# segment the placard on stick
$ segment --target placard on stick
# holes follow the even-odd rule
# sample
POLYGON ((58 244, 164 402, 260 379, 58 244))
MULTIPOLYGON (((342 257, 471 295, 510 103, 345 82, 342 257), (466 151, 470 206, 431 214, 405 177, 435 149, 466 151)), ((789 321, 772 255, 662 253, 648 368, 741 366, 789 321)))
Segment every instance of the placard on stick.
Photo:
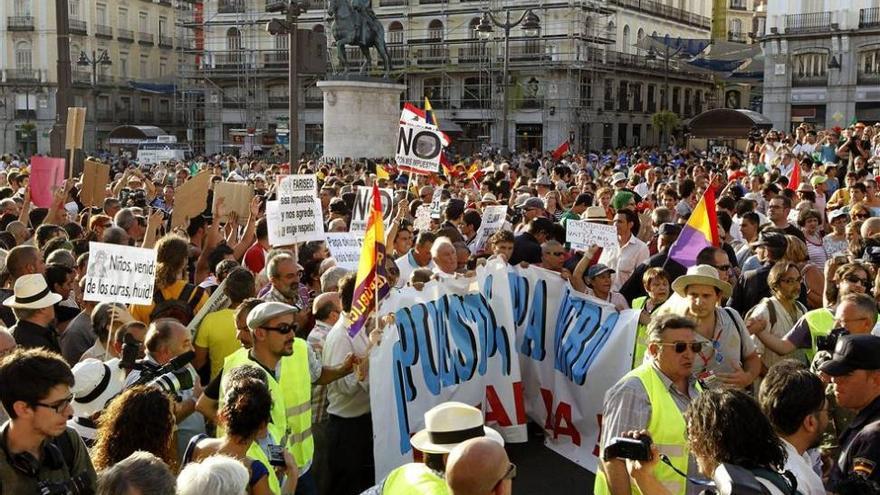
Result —
POLYGON ((65 165, 66 163, 64 158, 54 158, 39 156, 34 156, 31 160, 31 169, 29 185, 31 190, 31 200, 37 207, 46 208, 52 206, 53 196, 53 188, 61 187, 65 176, 65 165))
POLYGON ((609 225, 592 222, 585 220, 570 220, 566 222, 566 241, 576 248, 585 249, 593 245, 605 248, 613 248, 618 245, 616 227, 613 225, 609 225))
MULTIPOLYGON (((212 208, 216 212, 218 200, 223 197, 223 209, 227 212, 235 211, 239 219, 239 224, 244 224, 250 213, 250 203, 254 194, 254 190, 252 185, 245 183, 218 182, 214 187, 213 203, 212 208)), ((223 215, 220 219, 214 219, 225 223, 228 219, 228 215, 223 215)))
POLYGON ((101 206, 106 195, 106 187, 109 181, 110 166, 109 165, 94 159, 86 159, 84 166, 83 184, 80 193, 80 200, 86 207, 101 206))
POLYGON ((89 242, 89 261, 86 275, 84 299, 88 301, 109 302, 146 305, 151 304, 155 282, 156 250, 94 242, 89 242))
POLYGON ((202 213, 206 209, 208 190, 211 178, 211 172, 206 170, 201 172, 180 186, 175 192, 175 201, 174 208, 172 212, 172 228, 180 226, 186 227, 190 219, 202 213))

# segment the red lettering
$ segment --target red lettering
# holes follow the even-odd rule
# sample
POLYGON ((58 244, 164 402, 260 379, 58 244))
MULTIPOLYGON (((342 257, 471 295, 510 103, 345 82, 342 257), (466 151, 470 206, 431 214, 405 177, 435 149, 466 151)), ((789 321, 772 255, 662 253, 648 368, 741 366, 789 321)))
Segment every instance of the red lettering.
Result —
POLYGON ((526 416, 524 400, 524 387, 522 382, 515 382, 513 385, 514 398, 516 409, 516 416, 517 424, 521 425, 526 424, 526 416))
POLYGON ((541 395, 545 406, 546 418, 544 426, 545 431, 553 431, 553 425, 550 419, 553 417, 553 413, 552 409, 553 405, 553 399, 552 392, 547 389, 541 388, 541 395))
POLYGON ((490 385, 486 387, 487 409, 485 415, 486 424, 495 422, 501 427, 508 427, 512 425, 512 423, 504 407, 493 386, 490 385))
POLYGON ((572 419, 571 406, 566 403, 559 402, 554 413, 553 408, 554 404, 552 392, 550 390, 542 388, 541 393, 546 412, 545 431, 553 431, 553 439, 557 439, 561 435, 566 435, 571 437, 573 443, 579 447, 581 444, 581 436, 572 419))

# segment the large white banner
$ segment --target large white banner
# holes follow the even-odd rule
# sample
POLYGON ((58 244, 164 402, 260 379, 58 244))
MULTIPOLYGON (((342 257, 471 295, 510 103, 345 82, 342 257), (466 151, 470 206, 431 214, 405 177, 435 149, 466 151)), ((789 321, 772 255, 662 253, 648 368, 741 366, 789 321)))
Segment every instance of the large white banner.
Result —
POLYGON ((487 424, 498 428, 509 442, 524 442, 526 415, 545 429, 546 446, 587 469, 595 472, 604 392, 629 370, 638 313, 634 311, 616 312, 611 305, 576 292, 554 272, 535 267, 512 268, 502 261, 492 260, 472 278, 447 279, 428 283, 421 292, 409 287, 394 293, 380 306, 380 314, 395 313, 396 323, 386 328, 381 344, 370 355, 370 379, 377 480, 383 477, 392 469, 413 459, 408 437, 423 427, 423 413, 443 401, 456 400, 483 408, 487 424))
POLYGON ((156 250, 95 242, 89 242, 89 259, 86 276, 84 299, 90 301, 145 305, 153 304, 152 299, 155 281, 156 250))

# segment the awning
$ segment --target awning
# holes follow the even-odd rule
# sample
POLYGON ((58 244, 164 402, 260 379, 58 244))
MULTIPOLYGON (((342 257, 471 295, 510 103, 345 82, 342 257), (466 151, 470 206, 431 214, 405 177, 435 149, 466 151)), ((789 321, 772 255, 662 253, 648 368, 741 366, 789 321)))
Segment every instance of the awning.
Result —
POLYGON ((702 113, 692 118, 689 122, 691 136, 697 138, 733 138, 746 139, 753 129, 769 129, 773 126, 772 121, 762 114, 750 110, 740 109, 713 109, 702 113))
POLYGON ((152 83, 129 81, 129 86, 136 90, 149 93, 160 94, 173 94, 176 88, 174 84, 152 83))
POLYGON ((164 130, 156 126, 147 126, 123 125, 117 127, 110 131, 108 138, 109 145, 128 145, 139 144, 143 142, 155 142, 159 136, 168 134, 164 130))
POLYGON ((452 120, 447 119, 440 120, 439 130, 446 133, 463 133, 463 128, 459 124, 452 120))

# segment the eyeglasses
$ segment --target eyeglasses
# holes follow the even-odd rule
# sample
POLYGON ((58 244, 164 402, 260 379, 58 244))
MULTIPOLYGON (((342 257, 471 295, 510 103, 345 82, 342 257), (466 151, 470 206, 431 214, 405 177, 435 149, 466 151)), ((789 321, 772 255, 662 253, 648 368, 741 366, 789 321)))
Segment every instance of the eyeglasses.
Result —
POLYGON ((672 347, 676 354, 684 353, 686 349, 690 348, 693 353, 699 353, 703 349, 704 343, 702 342, 671 342, 656 342, 657 344, 665 347, 667 346, 672 347))
POLYGON ((70 405, 75 396, 71 395, 66 398, 55 404, 46 404, 38 402, 31 404, 36 407, 42 407, 54 410, 57 414, 62 414, 70 405))
POLYGON ((720 272, 726 272, 728 271, 733 267, 729 264, 725 265, 723 265, 715 266, 716 270, 717 270, 720 272))
POLYGON ((283 324, 277 327, 261 326, 265 330, 277 332, 282 335, 286 335, 291 333, 291 332, 295 331, 297 326, 294 324, 283 324))
POLYGON ((510 463, 507 470, 503 476, 498 481, 495 485, 496 486, 505 480, 512 480, 516 477, 517 473, 517 469, 515 463, 510 463))
POLYGON ((857 283, 863 286, 863 287, 867 287, 868 283, 868 280, 851 274, 844 277, 845 280, 850 283, 857 283))

